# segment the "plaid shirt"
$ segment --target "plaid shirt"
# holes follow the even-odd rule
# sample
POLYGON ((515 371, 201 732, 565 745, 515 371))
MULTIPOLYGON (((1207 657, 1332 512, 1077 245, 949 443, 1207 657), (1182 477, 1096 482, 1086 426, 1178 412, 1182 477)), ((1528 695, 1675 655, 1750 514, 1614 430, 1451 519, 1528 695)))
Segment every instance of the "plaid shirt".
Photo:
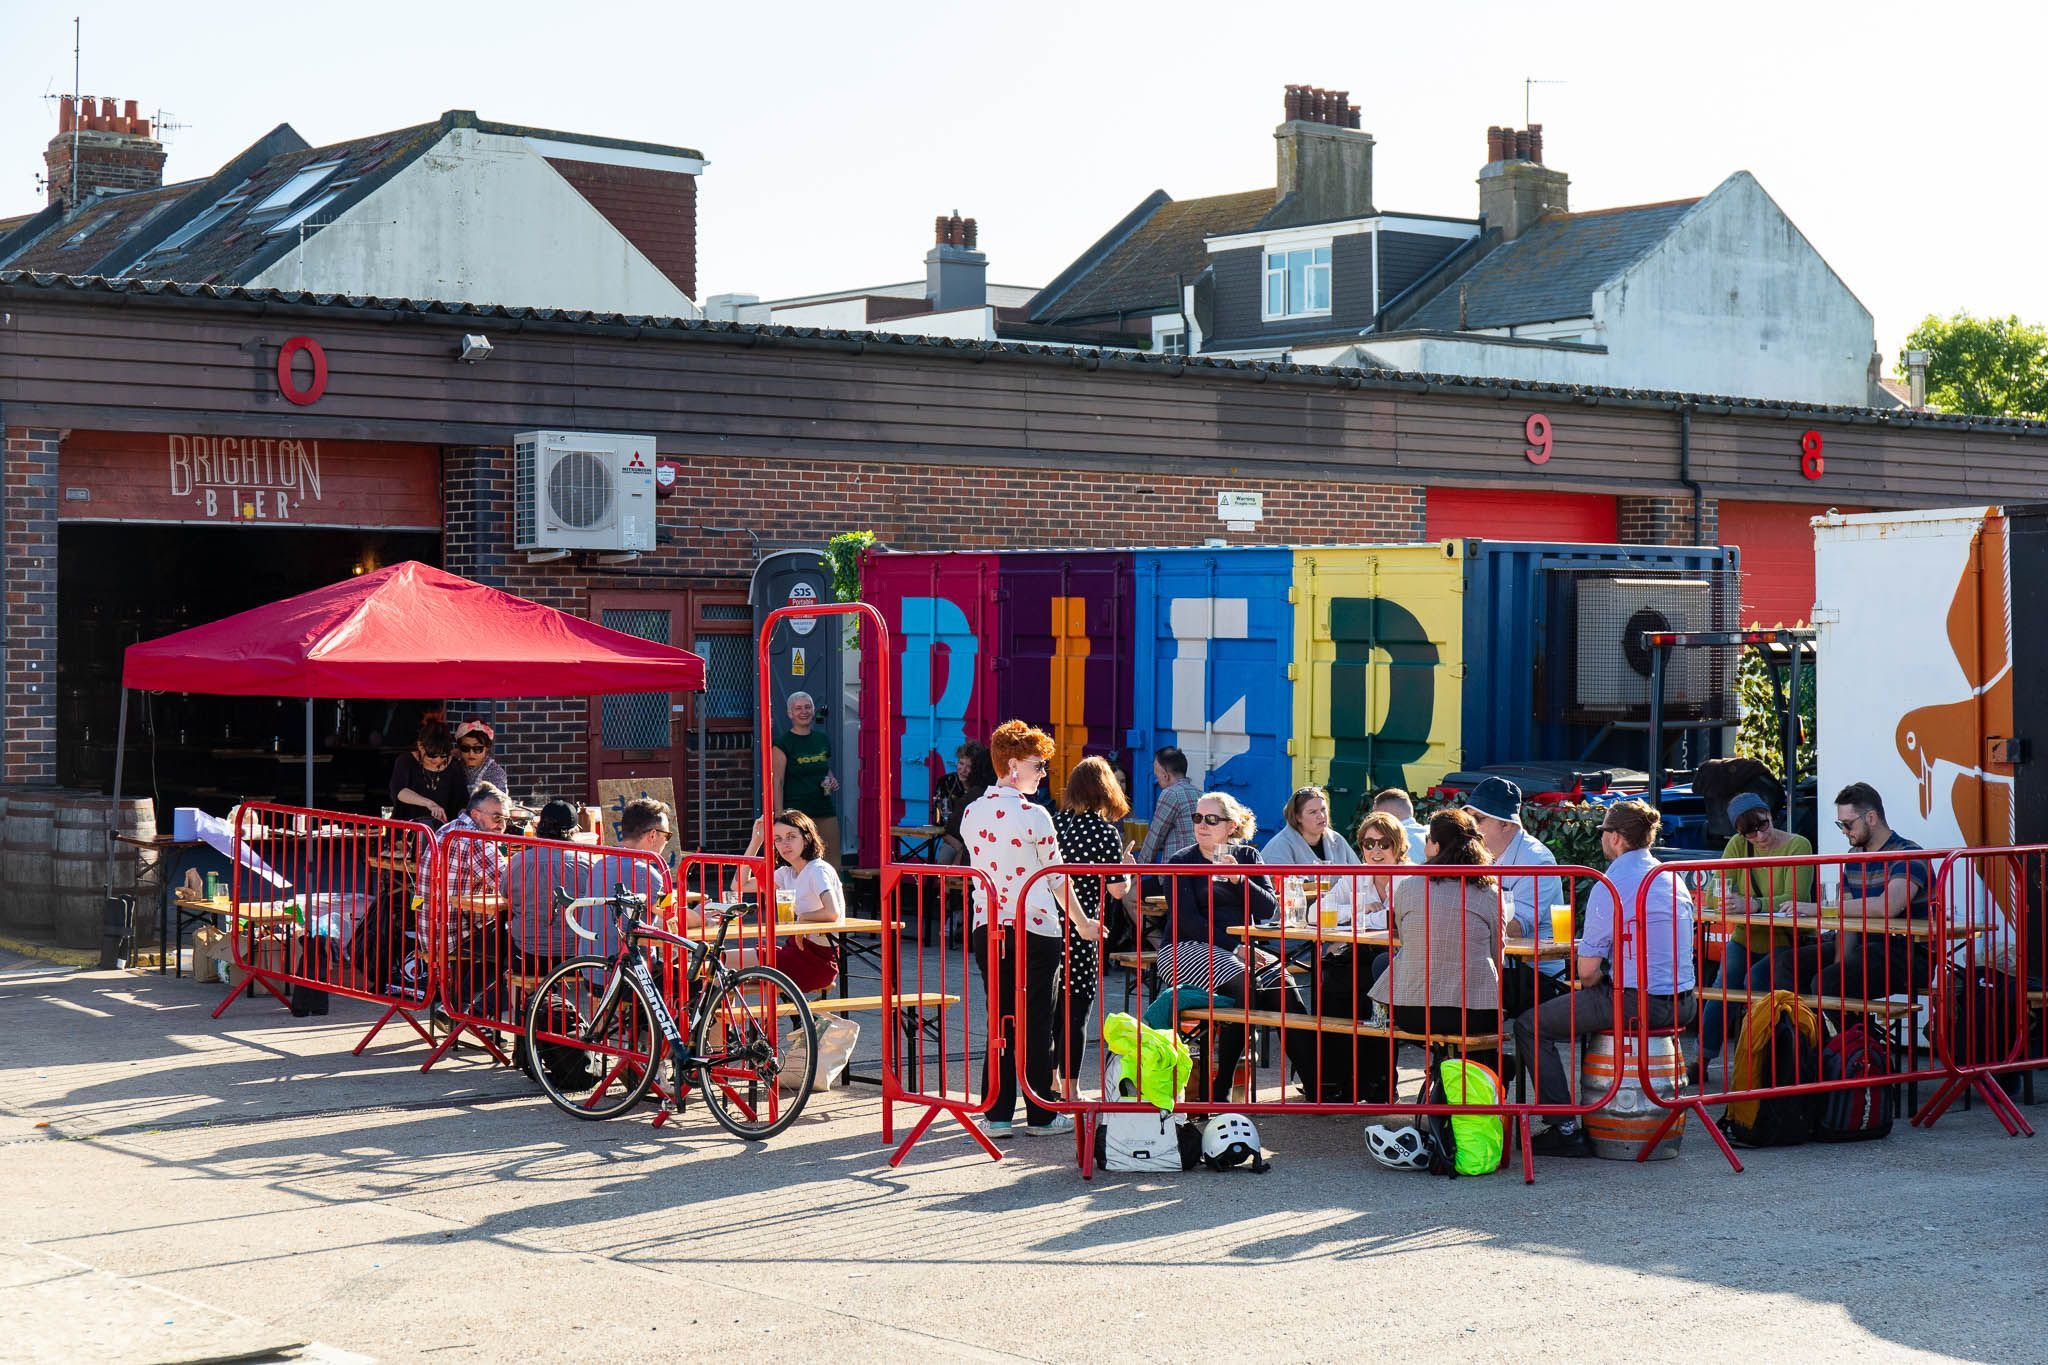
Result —
MULTIPOLYGON (((450 839, 441 846, 446 858, 445 881, 447 894, 452 897, 484 892, 499 892, 505 858, 501 846, 487 839, 450 839)), ((450 910, 444 949, 456 948, 469 931, 468 917, 450 910)), ((466 812, 442 826, 437 835, 445 836, 457 831, 483 833, 466 812)), ((420 939, 423 944, 431 941, 427 903, 423 898, 418 909, 420 939)))
MULTIPOLYGON (((447 855, 446 877, 449 894, 458 895, 499 891, 504 862, 501 846, 486 839, 450 840, 445 846, 447 855)), ((458 830, 483 833, 466 812, 444 825, 438 833, 443 837, 458 830)))
POLYGON ((1192 783, 1183 778, 1161 792, 1144 840, 1137 854, 1139 864, 1151 865, 1165 862, 1171 855, 1195 842, 1193 818, 1200 796, 1192 783))

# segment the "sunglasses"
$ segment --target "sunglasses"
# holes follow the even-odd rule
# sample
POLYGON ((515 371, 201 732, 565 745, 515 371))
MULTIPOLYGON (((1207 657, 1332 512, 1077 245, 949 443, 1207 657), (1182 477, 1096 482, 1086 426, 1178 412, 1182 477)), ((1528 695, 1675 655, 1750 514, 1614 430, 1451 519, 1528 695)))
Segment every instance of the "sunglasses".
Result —
POLYGON ((487 751, 488 746, 480 743, 464 742, 457 746, 462 751, 468 753, 479 753, 487 751))
POLYGON ((1203 813, 1197 813, 1192 816, 1193 822, 1198 825, 1221 826, 1233 824, 1233 820, 1229 816, 1203 813))
POLYGON ((1838 819, 1834 822, 1836 828, 1842 832, 1846 832, 1856 825, 1867 819, 1867 815, 1860 814, 1847 821, 1838 819))
POLYGON ((1394 842, 1388 839, 1380 837, 1362 839, 1359 846, 1363 850, 1392 850, 1395 846, 1394 842))
POLYGON ((1771 827, 1772 821, 1767 817, 1755 817, 1738 824, 1738 832, 1747 837, 1755 835, 1771 827))
POLYGON ((1031 768, 1038 773, 1043 774, 1049 770, 1049 764, 1048 760, 1041 758, 1033 758, 1028 761, 1031 768))

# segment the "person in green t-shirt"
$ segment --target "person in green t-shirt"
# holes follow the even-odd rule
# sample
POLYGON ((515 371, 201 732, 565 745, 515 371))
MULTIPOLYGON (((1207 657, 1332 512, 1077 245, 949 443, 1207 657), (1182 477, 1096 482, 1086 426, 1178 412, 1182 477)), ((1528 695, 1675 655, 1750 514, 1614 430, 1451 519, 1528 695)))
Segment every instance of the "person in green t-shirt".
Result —
POLYGON ((774 810, 795 809, 810 817, 817 829, 829 862, 837 872, 841 861, 838 809, 835 796, 840 784, 831 771, 831 746, 828 736, 814 728, 818 710, 810 694, 799 691, 791 693, 785 705, 791 728, 775 738, 772 765, 774 810))
MULTIPOLYGON (((1767 958, 1774 950, 1792 946, 1795 937, 1790 929, 1728 925, 1718 983, 1703 993, 1700 1059, 1693 1069, 1701 1070, 1740 1033, 1747 1002, 1741 998, 1750 964, 1767 958)), ((1768 915, 1786 900, 1811 901, 1815 870, 1811 866, 1779 867, 1710 871, 1703 901, 1710 915, 1768 915)), ((1729 802, 1729 816, 1737 831, 1722 853, 1723 860, 1808 857, 1814 852, 1807 839, 1775 827, 1769 805, 1755 793, 1741 793, 1729 802)))

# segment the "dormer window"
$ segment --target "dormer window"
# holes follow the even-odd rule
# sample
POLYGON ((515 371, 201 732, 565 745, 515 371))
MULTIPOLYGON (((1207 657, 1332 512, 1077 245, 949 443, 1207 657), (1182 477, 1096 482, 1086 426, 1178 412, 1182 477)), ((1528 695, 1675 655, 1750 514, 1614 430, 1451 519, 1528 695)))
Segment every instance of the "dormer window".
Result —
POLYGON ((1319 246, 1267 250, 1264 254, 1264 318, 1269 321, 1298 317, 1326 315, 1331 311, 1331 247, 1327 243, 1319 246))

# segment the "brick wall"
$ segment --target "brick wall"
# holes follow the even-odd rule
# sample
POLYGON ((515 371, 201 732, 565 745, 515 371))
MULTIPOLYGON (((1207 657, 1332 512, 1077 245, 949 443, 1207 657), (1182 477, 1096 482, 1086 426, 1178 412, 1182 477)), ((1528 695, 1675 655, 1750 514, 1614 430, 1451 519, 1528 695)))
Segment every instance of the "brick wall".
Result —
MULTIPOLYGON (((1629 544, 1664 545, 1685 545, 1693 543, 1693 500, 1690 494, 1673 495, 1621 496, 1617 498, 1620 541, 1629 544)), ((1699 544, 1713 545, 1718 543, 1718 503, 1709 496, 1703 503, 1699 544)))
POLYGON ((54 784, 56 780, 57 538, 59 432, 44 429, 6 428, 4 473, 0 473, 0 546, 6 566, 4 630, 0 630, 0 667, 4 667, 4 757, 0 757, 0 779, 10 784, 54 784))

